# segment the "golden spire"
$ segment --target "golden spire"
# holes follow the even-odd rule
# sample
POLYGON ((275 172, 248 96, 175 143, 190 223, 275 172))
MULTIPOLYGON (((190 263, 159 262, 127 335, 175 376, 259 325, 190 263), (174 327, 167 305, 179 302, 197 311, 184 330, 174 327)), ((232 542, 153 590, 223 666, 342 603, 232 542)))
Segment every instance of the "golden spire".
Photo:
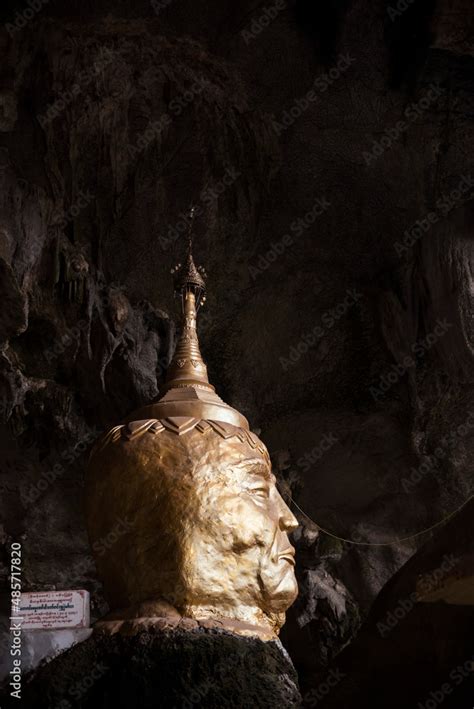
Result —
POLYGON ((206 273, 202 267, 196 267, 192 254, 192 228, 195 212, 194 207, 190 213, 187 254, 184 262, 178 264, 173 270, 175 296, 180 299, 181 311, 181 327, 175 352, 168 369, 163 391, 158 401, 131 415, 127 420, 132 421, 139 419, 173 419, 180 418, 182 422, 186 419, 208 420, 230 424, 248 431, 249 427, 247 419, 235 409, 229 406, 216 394, 215 389, 209 382, 207 370, 200 351, 196 325, 197 312, 205 301, 205 281, 206 273))
POLYGON ((206 366, 201 355, 197 333, 196 324, 197 312, 206 299, 205 292, 205 271, 203 267, 196 267, 192 254, 192 229, 195 212, 194 206, 190 212, 187 255, 183 264, 180 263, 170 271, 174 274, 174 286, 175 296, 180 299, 182 312, 181 331, 173 358, 168 369, 165 386, 165 390, 177 387, 198 385, 214 391, 214 387, 209 383, 206 366))

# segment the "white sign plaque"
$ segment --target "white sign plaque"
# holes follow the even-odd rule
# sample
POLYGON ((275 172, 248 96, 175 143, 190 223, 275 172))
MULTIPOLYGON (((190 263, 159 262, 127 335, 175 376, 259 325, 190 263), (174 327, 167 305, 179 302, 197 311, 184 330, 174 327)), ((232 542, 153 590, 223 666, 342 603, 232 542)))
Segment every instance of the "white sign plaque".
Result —
POLYGON ((54 591, 22 593, 19 604, 12 609, 12 614, 21 620, 21 630, 71 628, 88 628, 90 624, 90 601, 89 592, 85 590, 70 590, 68 591, 54 591))

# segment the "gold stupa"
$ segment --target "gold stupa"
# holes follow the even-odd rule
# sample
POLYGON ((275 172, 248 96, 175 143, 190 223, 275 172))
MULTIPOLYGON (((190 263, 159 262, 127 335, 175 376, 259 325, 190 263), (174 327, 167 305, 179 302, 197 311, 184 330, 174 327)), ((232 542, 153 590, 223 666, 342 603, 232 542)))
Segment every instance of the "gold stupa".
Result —
POLYGON ((90 540, 96 563, 112 613, 98 625, 109 632, 134 632, 135 627, 187 623, 210 623, 241 634, 255 634, 265 639, 273 639, 285 620, 285 612, 298 593, 294 570, 294 552, 287 535, 298 523, 277 490, 267 448, 251 430, 245 417, 222 400, 208 380, 207 369, 200 352, 196 326, 197 312, 205 299, 204 271, 194 265, 190 243, 185 261, 174 270, 175 292, 181 302, 181 331, 161 398, 131 415, 124 424, 114 427, 97 442, 91 454, 86 480, 86 514, 90 540))

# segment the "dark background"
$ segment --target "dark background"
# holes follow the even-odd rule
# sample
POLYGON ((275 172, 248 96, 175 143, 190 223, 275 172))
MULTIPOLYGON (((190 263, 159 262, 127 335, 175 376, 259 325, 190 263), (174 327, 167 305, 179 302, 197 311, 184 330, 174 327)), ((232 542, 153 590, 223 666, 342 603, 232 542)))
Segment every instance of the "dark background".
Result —
MULTIPOLYGON (((82 507, 83 472, 89 446, 99 432, 158 395, 174 341, 175 319, 170 268, 182 257, 185 240, 178 228, 192 201, 204 207, 195 224, 195 257, 208 271, 208 302, 200 322, 200 340, 212 381, 225 401, 244 412, 269 448, 284 491, 305 511, 297 537, 300 595, 282 635, 306 689, 355 635, 382 588, 430 537, 430 533, 387 546, 356 546, 317 532, 317 524, 341 537, 373 544, 410 536, 440 522, 463 505, 472 493, 472 429, 465 423, 474 407, 473 369, 474 325, 472 170, 473 126, 474 12, 468 0, 395 3, 361 0, 301 0, 286 3, 165 1, 148 3, 49 1, 21 28, 11 26, 28 4, 7 2, 2 4, 0 120, 0 373, 2 538, 4 551, 1 574, 7 588, 9 544, 20 539, 24 549, 24 584, 29 590, 87 588, 92 592, 95 617, 107 611, 87 543, 82 507), (266 27, 261 23, 266 8, 280 8, 266 27), (318 202, 330 205, 314 219, 306 217, 318 202), (204 79, 205 88, 188 100, 185 92, 204 79), (141 142, 148 126, 156 125, 150 141, 141 142), (155 128, 163 114, 172 118, 165 128, 155 128), (59 109, 51 121, 44 117, 54 103, 59 109), (420 227, 410 242, 406 232, 420 227), (225 175, 239 173, 225 186, 225 175)), ((473 517, 461 514, 453 539, 473 517)), ((369 643, 364 652, 373 659, 380 653, 369 643)), ((413 628, 407 638, 424 635, 413 628)))

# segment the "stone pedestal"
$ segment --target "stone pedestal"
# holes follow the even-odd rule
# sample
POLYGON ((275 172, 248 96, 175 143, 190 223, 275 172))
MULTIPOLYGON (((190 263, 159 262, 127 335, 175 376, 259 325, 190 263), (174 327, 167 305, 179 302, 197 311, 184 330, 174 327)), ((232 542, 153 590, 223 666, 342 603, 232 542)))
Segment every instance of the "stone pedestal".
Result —
MULTIPOLYGON (((253 637, 242 637, 220 629, 200 627, 192 629, 143 630, 131 635, 117 633, 112 635, 97 631, 86 641, 72 648, 24 679, 21 706, 37 709, 145 709, 252 708, 282 709, 301 705, 296 673, 289 657, 279 641, 266 642, 253 637)), ((18 706, 13 699, 6 706, 18 706)))

